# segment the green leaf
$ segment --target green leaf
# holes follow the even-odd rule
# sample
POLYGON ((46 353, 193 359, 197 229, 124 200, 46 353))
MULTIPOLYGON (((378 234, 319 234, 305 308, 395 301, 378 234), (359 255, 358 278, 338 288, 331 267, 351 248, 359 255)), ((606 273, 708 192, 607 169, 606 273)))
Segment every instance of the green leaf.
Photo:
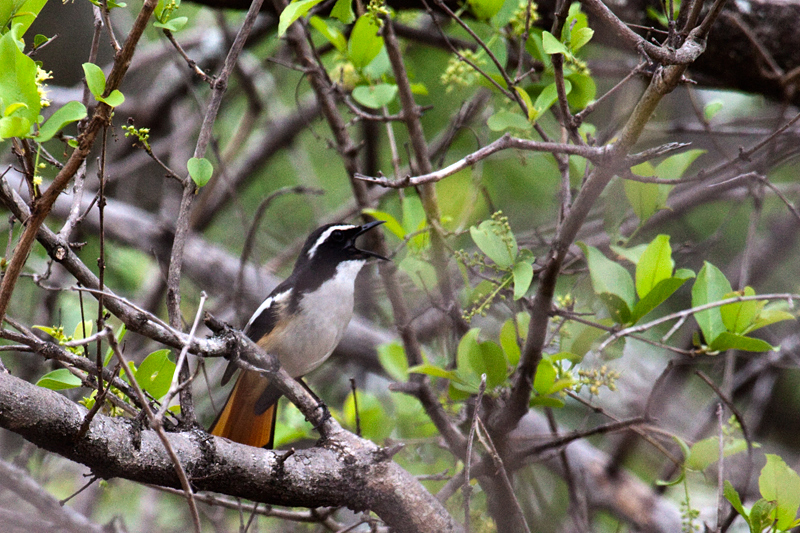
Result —
POLYGON ((12 106, 12 112, 0 119, 0 138, 27 136, 32 125, 37 123, 41 108, 40 99, 36 83, 36 64, 32 59, 20 51, 12 30, 0 37, 0 106, 5 115, 5 111, 12 106))
POLYGON ((397 95, 398 91, 397 85, 383 83, 370 86, 366 85, 362 85, 355 88, 352 92, 353 98, 359 103, 370 108, 377 109, 392 102, 397 95))
POLYGON ((664 207, 664 203, 666 198, 658 184, 646 183, 630 180, 624 180, 624 186, 625 194, 637 218, 643 223, 659 210, 664 207))
POLYGON ((544 396, 548 395, 556 380, 557 372, 555 367, 552 362, 545 358, 543 358, 538 364, 533 386, 535 391, 540 395, 544 396))
POLYGON ((169 390, 176 367, 176 364, 169 359, 170 349, 162 349, 153 352, 144 359, 135 373, 136 380, 144 391, 148 392, 152 396, 157 399, 166 395, 169 390))
POLYGON ((564 401, 558 398, 547 396, 533 396, 529 402, 529 407, 547 407, 552 408, 559 409, 564 407, 565 403, 564 401))
POLYGON ((381 220, 385 222, 383 228, 389 231, 400 239, 404 239, 406 235, 406 232, 398 220, 394 216, 389 213, 370 208, 362 208, 362 213, 367 214, 378 220, 381 220))
POLYGON ((308 22, 327 39, 340 53, 346 53, 347 41, 344 35, 336 28, 327 24, 324 19, 318 16, 311 16, 308 22))
POLYGON ((588 43, 592 38, 595 32, 591 28, 585 27, 575 29, 571 32, 570 47, 573 53, 577 51, 588 43))
MULTIPOLYGON (((18 27, 16 31, 16 35, 21 38, 32 24, 39 14, 41 10, 47 2, 47 0, 27 0, 21 3, 4 0, 11 6, 17 5, 16 10, 12 7, 13 13, 13 25, 18 27)), ((0 22, 6 23, 6 18, 0 22)))
POLYGON ((87 112, 86 108, 81 102, 75 101, 70 101, 55 112, 39 129, 39 133, 36 139, 39 142, 45 142, 49 140, 68 124, 81 120, 87 116, 87 112))
POLYGON ((81 340, 87 338, 92 335, 94 324, 93 320, 86 320, 88 321, 79 322, 76 326, 73 333, 72 338, 74 340, 81 340))
POLYGON ((467 375, 480 376, 479 371, 482 365, 479 361, 481 354, 477 339, 480 332, 480 328, 471 328, 461 339, 457 347, 456 362, 457 367, 463 375, 467 375))
MULTIPOLYGON (((711 263, 705 262, 703 267, 698 274, 692 289, 692 306, 695 307, 722 300, 725 294, 732 292, 730 284, 721 271, 711 263)), ((703 333, 706 343, 709 344, 713 341, 722 333, 726 331, 719 307, 695 313, 695 318, 703 333)))
POLYGON ((478 20, 488 20, 495 16, 503 6, 505 0, 468 0, 468 4, 472 12, 478 20))
POLYGON ((542 40, 542 46, 545 53, 550 54, 555 54, 560 53, 568 56, 569 52, 565 45, 558 40, 557 38, 547 31, 543 31, 541 36, 542 40))
POLYGON ((335 4, 330 14, 331 17, 336 18, 345 24, 351 24, 355 19, 355 15, 352 8, 352 0, 336 0, 335 4))
MULTIPOLYGON (((127 328, 125 324, 121 324, 117 331, 116 336, 117 343, 121 345, 124 338, 127 332, 127 328)), ((115 355, 113 350, 110 346, 106 352, 103 365, 108 365, 111 359, 115 355)))
MULTIPOLYGON (((555 82, 546 86, 537 97, 534 106, 536 119, 541 116, 558 100, 557 88, 555 82)), ((569 80, 564 79, 565 88, 565 92, 568 96, 571 91, 572 86, 569 80)))
POLYGON ((123 103, 125 99, 123 94, 118 90, 114 89, 107 97, 97 97, 97 100, 107 104, 111 107, 117 107, 123 103))
POLYGON ((478 344, 481 352, 481 363, 480 374, 486 373, 487 378, 487 391, 504 384, 507 374, 507 363, 502 348, 497 344, 491 341, 487 341, 478 344))
POLYGON ((748 333, 780 321, 791 320, 795 320, 795 316, 785 310, 772 308, 768 306, 759 313, 754 322, 744 333, 748 333))
POLYGON ((710 351, 723 351, 732 349, 744 351, 757 352, 777 351, 779 347, 775 347, 763 340, 723 331, 715 338, 712 342, 708 343, 710 351))
POLYGON ((724 103, 720 100, 714 100, 706 105, 704 109, 704 117, 706 121, 709 121, 715 117, 720 110, 724 107, 724 103))
POLYGON ((413 255, 408 254, 399 264, 398 268, 409 276, 414 284, 421 290, 430 290, 430 288, 435 287, 437 282, 437 275, 435 269, 431 263, 413 255))
POLYGON ((674 266, 674 262, 671 257, 672 253, 671 247, 669 242, 670 236, 661 234, 657 236, 647 247, 641 256, 637 264, 635 276, 636 288, 639 297, 643 298, 660 282, 671 277, 674 266))
POLYGON ((379 345, 377 349, 378 358, 382 366, 393 380, 400 382, 405 382, 408 378, 408 364, 406 354, 402 345, 396 341, 379 345))
POLYGON ((67 368, 61 368, 50 372, 41 377, 35 385, 52 390, 62 390, 76 388, 82 385, 81 379, 74 375, 67 368))
MULTIPOLYGON (((513 318, 509 319, 502 326, 499 337, 500 344, 505 354, 505 357, 512 367, 516 367, 519 362, 521 354, 521 349, 517 341, 517 333, 513 318)), ((527 313, 518 313, 518 320, 520 341, 524 343, 527 331, 527 327, 530 317, 527 313)))
POLYGON ((621 257, 636 265, 639 261, 641 257, 648 245, 647 243, 628 248, 627 248, 611 244, 610 249, 616 254, 621 257))
MULTIPOLYGON (((696 442, 691 448, 690 452, 685 461, 686 468, 696 471, 702 471, 719 460, 719 436, 713 436, 696 442)), ((743 452, 747 450, 747 442, 743 439, 738 439, 723 442, 723 457, 728 457, 743 452)))
POLYGON ((514 87, 514 88, 519 95, 522 100, 525 104, 527 111, 529 121, 535 120, 536 115, 533 102, 528 92, 524 89, 518 86, 514 87))
POLYGON ((352 391, 346 398, 343 407, 344 422, 355 431, 356 425, 356 415, 359 419, 363 437, 378 442, 385 440, 390 435, 394 428, 394 424, 387 423, 391 418, 384 408, 384 403, 373 394, 359 390, 357 397, 358 413, 356 413, 356 400, 352 391))
POLYGON ((700 156, 706 153, 706 150, 694 149, 672 155, 666 158, 655 167, 655 174, 663 179, 678 179, 682 177, 690 165, 700 156))
POLYGON ((795 519, 800 505, 800 476, 784 462, 780 456, 773 454, 766 454, 767 461, 761 472, 759 479, 759 487, 762 497, 777 504, 774 517, 778 519, 776 525, 779 530, 787 530, 795 519))
POLYGON ((27 118, 16 116, 4 117, 0 120, 0 139, 15 137, 25 137, 29 134, 31 127, 31 123, 27 118))
MULTIPOLYGON (((747 331, 749 326, 753 323, 760 307, 764 306, 766 301, 749 300, 747 301, 737 302, 721 306, 720 310, 723 322, 729 332, 739 334, 743 334, 747 331)), ((724 297, 726 299, 738 296, 755 296, 755 291, 752 287, 746 286, 743 291, 726 294, 724 297)))
POLYGON ((503 131, 510 129, 528 130, 532 128, 532 124, 524 117, 521 114, 506 110, 500 110, 489 118, 486 122, 491 131, 503 131))
POLYGON ((513 265, 517 256, 518 250, 517 244, 512 233, 499 229, 499 225, 492 220, 486 220, 477 226, 470 227, 470 235, 475 243, 483 253, 498 265, 502 269, 507 269, 513 265))
POLYGON ((631 305, 618 295, 610 293, 601 293, 597 296, 604 304, 608 310, 612 319, 617 323, 623 324, 631 322, 631 305))
POLYGON ((748 514, 744 508, 739 495, 729 480, 724 480, 724 488, 723 492, 725 497, 730 503, 735 510, 746 520, 748 519, 748 514))
POLYGON ((172 18, 166 22, 159 22, 157 21, 153 23, 154 27, 160 28, 168 30, 172 32, 177 32, 184 28, 188 22, 188 17, 184 16, 172 18))
POLYGON ((197 187, 201 187, 208 183, 213 174, 213 167, 210 161, 205 158, 199 158, 191 157, 187 163, 187 169, 191 177, 197 186, 197 187))
POLYGON ((750 512, 748 521, 751 533, 761 533, 771 528, 774 521, 773 517, 776 505, 774 502, 762 498, 755 502, 752 507, 750 512))
POLYGON ((92 63, 87 62, 82 65, 85 75, 86 82, 89 90, 96 99, 102 98, 105 91, 106 85, 106 79, 105 75, 100 67, 92 63))
POLYGON ((578 72, 566 76, 566 81, 570 81, 571 89, 568 93, 567 98, 570 108, 576 111, 582 110, 595 100, 597 89, 594 80, 590 75, 578 72))
POLYGON ((596 248, 581 243, 577 243, 586 256, 594 291, 601 296, 605 294, 615 296, 624 303, 628 310, 633 307, 635 296, 634 282, 627 270, 618 263, 607 258, 596 248))
POLYGON ((408 373, 415 373, 428 375, 433 377, 437 377, 447 379, 453 382, 465 383, 455 372, 446 370, 446 369, 427 363, 423 363, 423 364, 412 367, 408 369, 408 373))
POLYGON ((521 261, 514 264, 513 271, 512 271, 514 283, 514 300, 517 300, 521 298, 525 295, 529 288, 533 278, 533 272, 532 263, 525 261, 521 261))
POLYGON ((678 276, 672 277, 661 281, 643 298, 636 303, 630 318, 630 323, 635 323, 666 300, 686 282, 694 276, 694 272, 688 271, 688 275, 678 276))
POLYGON ((379 53, 383 47, 384 42, 383 37, 379 36, 380 26, 375 17, 369 14, 366 14, 359 17, 354 26, 349 39, 347 55, 351 62, 358 71, 365 68, 379 53))
POLYGON ((323 0, 295 0, 285 7, 285 9, 280 14, 278 30, 278 36, 282 37, 290 25, 300 18, 306 15, 308 11, 323 0))

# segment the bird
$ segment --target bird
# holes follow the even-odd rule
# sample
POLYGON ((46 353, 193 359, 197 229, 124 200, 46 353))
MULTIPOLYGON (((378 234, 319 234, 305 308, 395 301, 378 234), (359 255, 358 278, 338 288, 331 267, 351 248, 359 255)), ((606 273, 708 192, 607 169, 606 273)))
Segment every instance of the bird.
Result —
MULTIPOLYGON (((298 379, 317 368, 329 357, 340 341, 353 313, 355 278, 370 257, 388 261, 383 255, 356 247, 356 238, 385 222, 378 220, 359 225, 343 224, 329 224, 318 228, 309 235, 288 278, 277 286, 254 312, 243 330, 246 335, 265 351, 276 356, 285 370, 293 377, 298 379)), ((258 371, 242 370, 223 408, 209 429, 209 433, 243 444, 268 449, 273 448, 277 402, 282 394, 271 381, 258 371)), ((222 379, 222 386, 229 382, 238 367, 230 361, 222 379)))

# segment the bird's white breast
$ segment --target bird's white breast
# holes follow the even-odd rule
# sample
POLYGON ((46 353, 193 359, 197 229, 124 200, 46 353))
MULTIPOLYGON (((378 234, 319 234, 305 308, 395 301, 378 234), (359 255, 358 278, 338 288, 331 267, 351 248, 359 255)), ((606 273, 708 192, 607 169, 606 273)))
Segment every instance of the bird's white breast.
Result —
POLYGON ((282 365, 292 377, 302 376, 318 367, 328 358, 340 341, 353 313, 354 293, 354 280, 365 263, 364 259, 340 262, 334 276, 320 285, 316 290, 304 294, 297 312, 289 323, 273 351, 279 358, 282 365))

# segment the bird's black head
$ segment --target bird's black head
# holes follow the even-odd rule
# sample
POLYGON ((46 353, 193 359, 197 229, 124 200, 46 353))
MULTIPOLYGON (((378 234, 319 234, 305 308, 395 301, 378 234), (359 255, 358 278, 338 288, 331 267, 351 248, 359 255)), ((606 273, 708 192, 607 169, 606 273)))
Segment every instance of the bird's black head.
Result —
POLYGON ((375 257, 385 260, 389 260, 376 252, 356 248, 356 240, 358 236, 383 223, 383 221, 374 221, 363 225, 331 224, 320 227, 310 234, 299 256, 295 268, 310 262, 318 263, 325 262, 334 265, 344 261, 357 260, 366 260, 371 257, 375 257))

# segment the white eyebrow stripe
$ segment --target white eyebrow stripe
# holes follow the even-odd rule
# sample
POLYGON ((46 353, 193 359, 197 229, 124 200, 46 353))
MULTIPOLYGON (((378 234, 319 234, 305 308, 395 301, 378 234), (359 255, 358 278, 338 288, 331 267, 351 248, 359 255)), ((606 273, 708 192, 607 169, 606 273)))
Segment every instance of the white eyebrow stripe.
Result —
POLYGON ((307 253, 308 260, 309 259, 313 258, 315 254, 317 249, 325 240, 329 238, 332 233, 337 230, 346 230, 355 228, 357 226, 349 225, 335 225, 337 226, 332 226, 324 231, 317 240, 307 253))
POLYGON ((244 329, 249 328, 256 319, 265 311, 271 307, 276 303, 281 303, 289 298, 292 290, 290 289, 283 292, 267 297, 251 316, 244 329))

